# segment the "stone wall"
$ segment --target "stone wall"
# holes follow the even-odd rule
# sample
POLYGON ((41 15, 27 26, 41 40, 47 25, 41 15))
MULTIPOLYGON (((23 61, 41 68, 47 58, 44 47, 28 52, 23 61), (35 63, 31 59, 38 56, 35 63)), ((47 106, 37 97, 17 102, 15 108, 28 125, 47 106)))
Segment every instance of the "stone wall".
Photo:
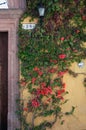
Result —
POLYGON ((8 7, 11 9, 25 9, 26 1, 27 0, 8 0, 8 7))
POLYGON ((8 9, 0 9, 0 32, 8 32, 8 130, 15 130, 18 126, 19 128, 19 124, 20 124, 17 117, 15 113, 16 109, 16 100, 17 96, 19 93, 18 88, 18 84, 16 83, 18 83, 19 67, 17 53, 18 49, 17 47, 18 41, 18 37, 17 33, 18 29, 19 20, 25 9, 25 0, 8 0, 8 9))

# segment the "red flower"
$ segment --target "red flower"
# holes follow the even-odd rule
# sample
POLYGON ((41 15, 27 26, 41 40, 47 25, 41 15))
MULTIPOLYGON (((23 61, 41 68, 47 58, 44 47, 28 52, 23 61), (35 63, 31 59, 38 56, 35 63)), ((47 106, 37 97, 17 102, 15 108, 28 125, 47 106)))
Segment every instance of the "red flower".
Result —
POLYGON ((48 98, 47 101, 50 102, 51 100, 51 98, 48 98))
POLYGON ((37 96, 40 95, 41 95, 41 89, 38 88, 37 91, 37 96))
POLYGON ((80 30, 76 30, 77 35, 79 32, 80 34, 80 30))
POLYGON ((36 79, 34 76, 31 81, 33 84, 35 83, 36 79))
POLYGON ((60 95, 59 95, 56 97, 62 100, 64 100, 64 98, 60 95))
POLYGON ((63 37, 61 37, 60 40, 63 41, 66 39, 63 37))
POLYGON ((35 66, 34 71, 39 71, 39 69, 40 68, 36 67, 35 66))
POLYGON ((44 72, 40 71, 41 70, 37 67, 35 67, 34 70, 35 71, 37 72, 40 77, 43 73, 44 72))
POLYGON ((50 86, 46 87, 45 87, 41 89, 37 89, 37 95, 45 95, 52 94, 52 90, 50 86))
POLYGON ((78 50, 74 49, 73 52, 78 52, 78 50))
POLYGON ((61 89, 63 90, 58 90, 57 93, 57 98, 61 99, 62 101, 64 99, 62 95, 60 94, 63 94, 65 91, 65 89, 61 89))
POLYGON ((43 82, 40 84, 42 88, 46 87, 46 83, 44 82, 43 82))
POLYGON ((52 60, 51 58, 50 62, 53 63, 57 63, 57 60, 52 60))
POLYGON ((23 110, 27 112, 28 110, 27 106, 26 108, 23 108, 23 110))
POLYGON ((65 89, 61 89, 63 90, 58 90, 57 92, 57 96, 60 95, 65 92, 65 89))
POLYGON ((40 106, 40 105, 37 99, 33 99, 32 102, 32 106, 36 108, 40 106))
POLYGON ((60 54, 59 57, 59 59, 63 59, 66 58, 66 55, 64 54, 60 54))
POLYGON ((57 74, 60 76, 62 76, 67 72, 65 71, 61 71, 57 74))
POLYGON ((62 85, 64 89, 66 86, 66 84, 64 83, 62 85))
POLYGON ((53 73, 55 73, 57 69, 56 68, 52 68, 48 70, 48 72, 53 73))
POLYGON ((47 92, 50 94, 52 94, 52 90, 50 86, 47 87, 47 92))
POLYGON ((42 71, 38 71, 39 76, 42 76, 43 74, 43 72, 42 71))
POLYGON ((21 86, 24 86, 22 87, 26 86, 26 82, 24 81, 22 81, 21 84, 21 86))
POLYGON ((40 94, 43 95, 47 95, 47 92, 45 88, 41 90, 40 89, 40 94))
POLYGON ((84 21, 86 20, 86 16, 84 14, 82 17, 83 22, 84 21))
POLYGON ((71 49, 69 48, 65 49, 69 51, 71 49))

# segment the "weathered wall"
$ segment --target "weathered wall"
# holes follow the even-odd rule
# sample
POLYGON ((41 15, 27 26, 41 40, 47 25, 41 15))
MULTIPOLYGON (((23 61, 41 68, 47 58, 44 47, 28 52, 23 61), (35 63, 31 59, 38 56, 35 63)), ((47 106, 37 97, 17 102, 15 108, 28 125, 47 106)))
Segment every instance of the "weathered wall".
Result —
POLYGON ((8 0, 8 7, 11 9, 25 9, 26 3, 25 5, 26 1, 27 0, 8 0))
POLYGON ((21 16, 24 12, 25 8, 25 0, 8 0, 8 9, 0 9, 0 32, 8 32, 8 128, 6 129, 11 130, 15 130, 18 126, 19 128, 20 122, 19 124, 18 119, 15 113, 16 109, 16 100, 17 96, 19 93, 18 88, 18 84, 17 84, 19 76, 19 71, 18 60, 17 53, 18 49, 17 47, 18 41, 18 37, 17 33, 18 29, 19 20, 21 16))

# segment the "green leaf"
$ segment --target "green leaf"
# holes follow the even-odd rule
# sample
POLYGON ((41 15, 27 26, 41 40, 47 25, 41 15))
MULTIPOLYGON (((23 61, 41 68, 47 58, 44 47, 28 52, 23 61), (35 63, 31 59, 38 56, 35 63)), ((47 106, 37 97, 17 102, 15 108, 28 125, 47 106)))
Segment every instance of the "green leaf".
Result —
POLYGON ((48 110, 50 111, 45 111, 43 114, 43 116, 46 116, 44 117, 52 115, 54 112, 54 110, 48 110))
POLYGON ((64 124, 64 120, 62 120, 61 123, 62 126, 64 124))
POLYGON ((64 113, 67 115, 72 115, 74 113, 75 109, 74 105, 73 107, 72 105, 72 110, 69 112, 64 113))

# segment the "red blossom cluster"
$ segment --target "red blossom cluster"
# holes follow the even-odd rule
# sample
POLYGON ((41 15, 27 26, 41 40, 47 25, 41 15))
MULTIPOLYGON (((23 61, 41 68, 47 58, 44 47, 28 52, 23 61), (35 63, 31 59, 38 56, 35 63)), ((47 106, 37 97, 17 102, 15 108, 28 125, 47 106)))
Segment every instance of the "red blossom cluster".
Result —
POLYGON ((76 53, 79 51, 75 49, 72 51, 76 53))
POLYGON ((58 70, 55 68, 50 68, 48 71, 48 72, 53 73, 54 73, 58 70))
POLYGON ((22 109, 25 111, 28 112, 28 108, 26 107, 22 109))
POLYGON ((22 87, 25 87, 27 83, 26 82, 25 80, 21 79, 20 83, 22 87))
MULTIPOLYGON (((37 72, 39 76, 42 76, 43 74, 43 72, 37 67, 36 67, 32 70, 36 72, 37 72)), ((35 77, 33 77, 31 81, 33 84, 34 84, 37 78, 35 77)))
MULTIPOLYGON (((32 107, 36 108, 40 106, 40 104, 39 100, 40 96, 41 96, 45 97, 44 96, 48 97, 48 101, 47 99, 46 102, 48 105, 49 103, 52 99, 51 97, 53 93, 54 94, 55 92, 56 98, 57 98, 61 100, 65 99, 63 98, 63 94, 65 91, 65 85, 66 87, 65 83, 62 83, 61 85, 62 87, 59 91, 57 87, 57 89, 54 89, 51 87, 52 85, 51 86, 47 85, 48 84, 44 81, 45 82, 39 82, 39 87, 35 89, 35 90, 32 94, 34 95, 34 99, 32 100, 31 101, 32 107)), ((59 77, 65 76, 64 75, 67 71, 68 70, 61 71, 57 73, 57 67, 51 67, 49 68, 48 68, 46 72, 50 74, 54 73, 58 74, 59 77)), ((40 68, 36 67, 32 70, 38 73, 38 80, 39 78, 43 78, 41 77, 39 77, 39 74, 41 76, 43 73, 40 68)), ((33 85, 37 80, 37 77, 33 77, 31 81, 33 85)), ((60 57, 61 58, 65 58, 66 55, 65 54, 61 54, 60 57)))
POLYGON ((84 21, 86 21, 86 16, 84 14, 82 17, 83 22, 84 21))
POLYGON ((67 73, 67 70, 63 71, 60 71, 58 74, 58 76, 64 76, 65 73, 67 73))
POLYGON ((51 58, 50 62, 53 63, 55 63, 56 65, 57 61, 58 60, 52 60, 51 58))
POLYGON ((59 57, 59 59, 65 59, 66 57, 66 55, 65 54, 61 54, 57 57, 59 57))
POLYGON ((65 88, 66 86, 65 82, 64 84, 63 82, 62 87, 65 88))
POLYGON ((41 89, 39 87, 37 90, 37 95, 45 95, 52 94, 52 89, 49 85, 48 87, 45 87, 41 89))
POLYGON ((80 34, 80 30, 76 29, 78 30, 74 31, 78 34, 79 32, 80 34))
POLYGON ((42 88, 46 87, 46 83, 45 82, 41 82, 40 84, 41 88, 42 88))
POLYGON ((36 66, 33 70, 38 73, 39 76, 42 76, 43 74, 43 72, 37 67, 36 66))
POLYGON ((34 76, 31 81, 33 84, 35 83, 36 79, 34 76))
POLYGON ((63 41, 66 39, 63 37, 61 37, 60 40, 63 41))
POLYGON ((60 89, 62 90, 57 90, 57 98, 64 100, 62 99, 64 99, 62 95, 65 91, 65 89, 60 89))
POLYGON ((37 67, 36 66, 33 70, 37 72, 39 71, 39 68, 37 67))
POLYGON ((36 108, 40 106, 40 104, 38 100, 37 99, 33 99, 31 103, 32 103, 32 106, 36 108))

